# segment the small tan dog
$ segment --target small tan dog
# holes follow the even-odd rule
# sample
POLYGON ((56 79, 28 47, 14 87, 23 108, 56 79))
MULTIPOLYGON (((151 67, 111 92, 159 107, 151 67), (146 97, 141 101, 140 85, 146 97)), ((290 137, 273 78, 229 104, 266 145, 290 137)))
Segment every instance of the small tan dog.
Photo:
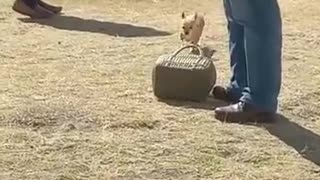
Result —
POLYGON ((183 42, 192 43, 190 44, 198 45, 205 25, 205 22, 204 17, 196 12, 190 15, 186 15, 183 11, 181 15, 182 19, 182 31, 180 34, 180 40, 183 42))

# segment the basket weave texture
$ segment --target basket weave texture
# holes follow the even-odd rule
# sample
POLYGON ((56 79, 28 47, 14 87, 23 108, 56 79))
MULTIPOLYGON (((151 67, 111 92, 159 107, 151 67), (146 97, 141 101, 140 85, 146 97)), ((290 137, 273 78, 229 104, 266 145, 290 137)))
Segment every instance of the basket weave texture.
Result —
POLYGON ((152 81, 153 91, 155 96, 161 99, 175 99, 179 100, 200 101, 204 101, 208 96, 212 88, 216 82, 216 70, 212 59, 204 56, 200 46, 188 45, 179 49, 172 54, 167 54, 163 55, 158 58, 152 71, 152 81), (190 48, 197 49, 200 55, 194 54, 184 54, 180 53, 185 49, 190 48))

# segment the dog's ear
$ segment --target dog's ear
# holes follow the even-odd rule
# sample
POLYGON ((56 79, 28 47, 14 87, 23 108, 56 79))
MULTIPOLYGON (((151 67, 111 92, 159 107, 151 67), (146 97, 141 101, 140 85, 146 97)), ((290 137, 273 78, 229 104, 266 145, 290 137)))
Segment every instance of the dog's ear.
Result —
POLYGON ((196 11, 193 16, 194 18, 195 21, 198 17, 198 13, 196 11))
POLYGON ((183 11, 181 15, 181 18, 184 19, 185 17, 185 12, 183 11))

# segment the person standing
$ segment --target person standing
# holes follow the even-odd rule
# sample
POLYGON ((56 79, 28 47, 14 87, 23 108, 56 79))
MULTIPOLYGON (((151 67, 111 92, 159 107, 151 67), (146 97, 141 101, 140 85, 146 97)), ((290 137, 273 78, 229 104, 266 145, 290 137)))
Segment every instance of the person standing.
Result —
POLYGON ((15 0, 14 4, 13 4, 12 8, 14 11, 24 15, 28 16, 32 18, 48 18, 54 15, 58 14, 62 11, 62 7, 58 6, 54 6, 47 3, 41 0, 15 0))
POLYGON ((248 121, 261 116, 273 115, 277 112, 278 101, 281 85, 281 79, 282 33, 282 23, 280 9, 277 0, 224 0, 224 7, 227 20, 227 26, 229 38, 230 63, 232 74, 229 85, 225 87, 219 86, 215 86, 212 92, 214 97, 231 103, 231 105, 215 108, 215 116, 218 120, 229 121, 248 121))

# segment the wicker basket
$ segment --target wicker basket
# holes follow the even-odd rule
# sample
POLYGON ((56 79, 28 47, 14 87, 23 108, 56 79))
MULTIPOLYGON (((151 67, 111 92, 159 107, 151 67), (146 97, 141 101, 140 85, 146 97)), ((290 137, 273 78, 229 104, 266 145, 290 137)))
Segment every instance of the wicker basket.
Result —
POLYGON ((152 71, 152 79, 153 91, 155 96, 161 99, 174 99, 179 100, 198 101, 198 102, 206 100, 212 88, 216 82, 216 70, 212 58, 204 57, 203 52, 200 47, 192 45, 188 45, 179 49, 171 55, 166 54, 159 57, 152 71), (198 55, 193 53, 191 54, 180 54, 182 50, 186 49, 191 48, 198 50, 198 55))

